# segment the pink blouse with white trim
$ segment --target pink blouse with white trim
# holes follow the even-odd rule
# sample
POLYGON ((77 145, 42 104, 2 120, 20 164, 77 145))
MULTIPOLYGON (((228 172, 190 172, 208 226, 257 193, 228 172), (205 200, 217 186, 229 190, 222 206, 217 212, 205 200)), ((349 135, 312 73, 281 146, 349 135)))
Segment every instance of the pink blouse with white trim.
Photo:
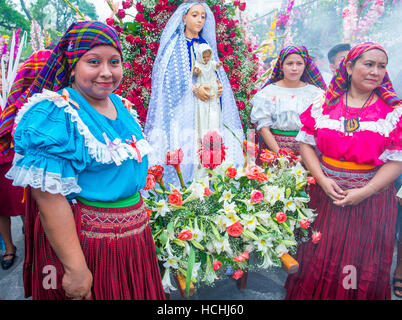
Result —
MULTIPOLYGON (((322 110, 323 100, 322 98, 313 103, 306 111, 301 114, 300 119, 303 126, 295 140, 315 146, 323 155, 337 160, 354 162, 360 164, 381 165, 389 160, 402 161, 402 107, 400 106, 393 108, 389 106, 380 98, 363 109, 359 116, 360 128, 350 134, 344 131, 345 107, 343 99, 339 99, 339 103, 330 110, 322 110)), ((360 109, 347 107, 347 120, 356 116, 360 109)))

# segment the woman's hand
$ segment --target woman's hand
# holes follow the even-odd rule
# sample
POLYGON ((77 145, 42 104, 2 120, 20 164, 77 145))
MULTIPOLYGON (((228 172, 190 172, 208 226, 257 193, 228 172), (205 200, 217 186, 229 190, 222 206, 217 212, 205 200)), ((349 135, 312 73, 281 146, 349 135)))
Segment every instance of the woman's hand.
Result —
POLYGON ((345 191, 346 195, 343 200, 339 200, 333 201, 334 205, 345 207, 346 206, 353 206, 358 204, 362 201, 366 199, 370 195, 365 189, 361 188, 355 188, 353 189, 349 189, 345 191))
POLYGON ((340 201, 344 199, 346 195, 346 192, 341 189, 334 180, 324 176, 317 180, 316 178, 316 180, 320 186, 321 186, 324 191, 332 200, 336 201, 340 201))
POLYGON ((62 286, 66 293, 66 296, 74 300, 91 300, 92 298, 91 287, 92 289, 93 278, 92 274, 85 264, 75 270, 65 269, 65 273, 62 279, 62 286))

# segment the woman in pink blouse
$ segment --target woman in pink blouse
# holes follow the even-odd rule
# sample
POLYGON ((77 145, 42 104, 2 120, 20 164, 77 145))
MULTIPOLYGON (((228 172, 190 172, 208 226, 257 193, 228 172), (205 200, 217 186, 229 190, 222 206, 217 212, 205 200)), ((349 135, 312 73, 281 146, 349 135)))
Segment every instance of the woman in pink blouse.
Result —
POLYGON ((388 59, 385 49, 373 43, 363 43, 354 47, 342 62, 327 91, 324 99, 315 101, 301 116, 302 128, 297 137, 303 161, 317 182, 310 191, 311 200, 310 205, 318 214, 312 228, 321 233, 321 241, 301 243, 297 255, 300 266, 298 273, 289 276, 285 285, 287 292, 286 299, 391 299, 390 275, 394 245, 394 235, 397 210, 397 203, 392 182, 402 173, 402 114, 401 101, 395 93, 386 71, 388 59), (313 145, 322 153, 319 159, 316 154, 313 145))

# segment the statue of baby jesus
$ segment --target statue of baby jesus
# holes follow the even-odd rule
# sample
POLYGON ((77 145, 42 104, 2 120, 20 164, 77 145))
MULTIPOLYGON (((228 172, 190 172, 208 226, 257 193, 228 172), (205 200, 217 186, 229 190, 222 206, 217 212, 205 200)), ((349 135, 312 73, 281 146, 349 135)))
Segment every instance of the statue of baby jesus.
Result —
POLYGON ((211 87, 208 92, 211 97, 217 97, 218 87, 219 82, 216 71, 222 66, 222 62, 220 60, 219 62, 212 60, 212 50, 208 44, 203 43, 198 46, 196 54, 196 60, 194 69, 194 73, 197 77, 196 87, 198 87, 202 85, 211 87))

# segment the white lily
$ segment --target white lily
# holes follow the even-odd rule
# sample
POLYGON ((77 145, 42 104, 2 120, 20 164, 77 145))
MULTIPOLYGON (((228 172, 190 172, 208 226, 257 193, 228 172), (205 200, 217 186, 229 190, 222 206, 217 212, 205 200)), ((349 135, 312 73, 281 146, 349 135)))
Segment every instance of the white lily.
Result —
POLYGON ((165 292, 168 292, 177 290, 178 289, 174 287, 171 282, 170 275, 170 267, 169 267, 165 269, 165 271, 164 275, 162 279, 162 284, 165 292))
POLYGON ((284 202, 284 211, 287 212, 289 211, 292 212, 296 211, 297 205, 296 207, 296 203, 292 200, 294 199, 286 199, 284 202))
POLYGON ((163 217, 167 214, 166 213, 170 212, 169 206, 168 205, 166 201, 162 199, 158 202, 155 202, 156 206, 157 206, 156 210, 155 219, 160 215, 162 217, 163 217))
POLYGON ((271 258, 270 253, 271 252, 264 252, 263 259, 263 261, 259 267, 262 268, 266 269, 274 265, 274 264, 271 258))
POLYGON ((270 203, 268 204, 274 205, 276 201, 280 201, 284 202, 284 197, 285 189, 282 187, 275 186, 271 185, 272 186, 266 186, 265 190, 263 190, 264 192, 264 201, 270 203))
POLYGON ((165 268, 173 267, 171 268, 176 269, 178 268, 178 264, 179 258, 175 256, 168 256, 167 260, 166 261, 163 265, 165 268))
POLYGON ((224 201, 225 203, 231 201, 233 197, 233 195, 230 190, 225 190, 222 194, 221 198, 219 199, 219 203, 220 202, 224 201))
POLYGON ((246 214, 242 214, 242 218, 241 223, 244 227, 252 232, 254 232, 256 228, 258 222, 257 221, 256 217, 253 215, 246 214))
POLYGON ((197 262, 199 263, 194 263, 194 265, 192 271, 192 277, 195 279, 197 279, 199 270, 201 265, 201 262, 197 262))

